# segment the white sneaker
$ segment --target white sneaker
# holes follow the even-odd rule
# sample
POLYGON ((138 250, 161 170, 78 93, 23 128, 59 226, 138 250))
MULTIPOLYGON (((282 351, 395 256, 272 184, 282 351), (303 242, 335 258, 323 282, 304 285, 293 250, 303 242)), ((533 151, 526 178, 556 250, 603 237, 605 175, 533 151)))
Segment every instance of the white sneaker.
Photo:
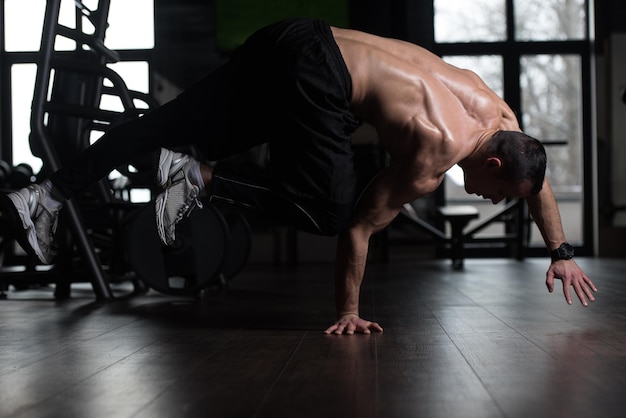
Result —
POLYGON ((28 254, 35 255, 44 264, 51 264, 55 254, 53 247, 53 236, 57 228, 59 210, 51 210, 43 205, 44 195, 47 191, 36 183, 12 193, 2 196, 2 211, 12 219, 17 241, 28 254))
POLYGON ((165 189, 156 197, 156 217, 157 227, 160 239, 165 245, 169 245, 175 241, 175 225, 196 208, 202 208, 202 204, 199 200, 200 187, 190 181, 190 171, 193 166, 200 163, 190 156, 162 148, 160 155, 158 171, 158 182, 160 187, 165 189))

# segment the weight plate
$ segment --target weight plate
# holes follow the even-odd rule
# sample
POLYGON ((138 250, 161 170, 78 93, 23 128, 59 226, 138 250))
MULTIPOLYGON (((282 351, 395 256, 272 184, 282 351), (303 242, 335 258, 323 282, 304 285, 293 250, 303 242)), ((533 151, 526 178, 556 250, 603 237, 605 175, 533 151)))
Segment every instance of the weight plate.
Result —
POLYGON ((251 233, 249 224, 243 214, 235 208, 220 205, 219 209, 222 213, 228 227, 227 241, 228 245, 221 271, 225 279, 231 279, 239 273, 246 263, 250 254, 251 244, 251 233))
POLYGON ((207 202, 202 209, 197 209, 176 225, 176 240, 168 247, 160 242, 156 226, 155 205, 153 201, 138 212, 130 222, 125 242, 128 259, 138 277, 148 286, 163 293, 179 295, 195 294, 210 284, 221 270, 227 243, 227 226, 221 213, 207 202))

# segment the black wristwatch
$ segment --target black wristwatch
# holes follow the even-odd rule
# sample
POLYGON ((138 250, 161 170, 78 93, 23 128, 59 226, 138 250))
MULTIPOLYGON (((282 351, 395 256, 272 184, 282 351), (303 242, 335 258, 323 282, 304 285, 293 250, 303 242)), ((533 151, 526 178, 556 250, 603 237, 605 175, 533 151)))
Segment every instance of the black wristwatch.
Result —
POLYGON ((564 242, 557 248, 551 251, 550 255, 553 262, 559 260, 569 260, 573 258, 574 254, 574 250, 572 246, 568 243, 564 242))

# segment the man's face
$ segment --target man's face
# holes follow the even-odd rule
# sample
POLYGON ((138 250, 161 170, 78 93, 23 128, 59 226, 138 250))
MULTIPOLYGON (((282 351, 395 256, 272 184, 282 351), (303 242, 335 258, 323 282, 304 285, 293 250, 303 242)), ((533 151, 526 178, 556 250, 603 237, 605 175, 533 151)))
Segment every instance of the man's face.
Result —
POLYGON ((491 200, 494 205, 507 198, 524 198, 530 195, 531 188, 531 184, 530 180, 525 180, 521 182, 515 182, 505 181, 494 173, 488 170, 468 170, 464 172, 465 176, 465 189, 468 194, 475 194, 484 198, 491 200))

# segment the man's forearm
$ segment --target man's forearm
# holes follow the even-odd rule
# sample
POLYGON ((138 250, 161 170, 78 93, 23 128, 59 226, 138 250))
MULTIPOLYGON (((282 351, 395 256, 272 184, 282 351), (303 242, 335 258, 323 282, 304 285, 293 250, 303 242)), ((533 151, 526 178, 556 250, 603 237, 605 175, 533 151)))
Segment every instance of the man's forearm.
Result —
POLYGON ((549 250, 557 249, 566 239, 563 231, 559 209, 547 178, 543 183, 543 187, 538 195, 528 197, 527 202, 529 206, 529 210, 535 222, 538 227, 549 250))
POLYGON ((365 270, 366 263, 369 244, 369 236, 365 236, 364 232, 351 229, 340 234, 338 238, 336 259, 335 264, 335 294, 337 314, 340 316, 347 314, 359 314, 359 302, 360 288, 365 270))

